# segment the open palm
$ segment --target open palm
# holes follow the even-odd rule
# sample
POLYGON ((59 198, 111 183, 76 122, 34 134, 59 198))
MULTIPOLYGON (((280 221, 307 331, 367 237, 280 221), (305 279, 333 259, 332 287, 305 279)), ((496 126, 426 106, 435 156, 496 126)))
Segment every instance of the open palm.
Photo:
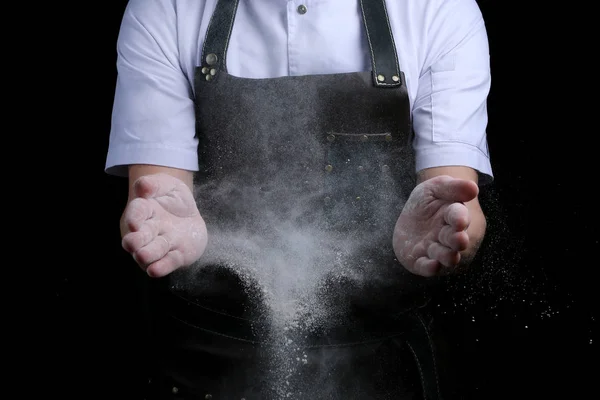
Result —
POLYGON ((458 265, 461 259, 461 251, 467 249, 469 242, 469 236, 467 232, 470 222, 469 210, 464 203, 474 199, 478 193, 478 185, 473 181, 444 176, 437 176, 421 183, 415 187, 403 209, 394 229, 393 242, 395 253, 399 261, 406 269, 415 274, 428 277, 436 275, 458 265))

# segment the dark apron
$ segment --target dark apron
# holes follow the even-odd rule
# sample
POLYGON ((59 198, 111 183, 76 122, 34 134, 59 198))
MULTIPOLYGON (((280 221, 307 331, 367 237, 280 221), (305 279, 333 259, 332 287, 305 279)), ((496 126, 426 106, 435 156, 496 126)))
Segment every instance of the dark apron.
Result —
POLYGON ((197 264, 152 283, 152 312, 158 337, 157 372, 151 381, 151 398, 170 399, 259 400, 284 399, 440 399, 435 353, 429 330, 431 320, 424 311, 428 300, 428 281, 407 272, 395 259, 391 242, 394 225, 415 183, 410 105, 383 0, 360 1, 373 65, 370 72, 250 79, 228 75, 226 65, 227 47, 239 0, 220 0, 210 21, 202 52, 202 64, 196 69, 195 86, 200 169, 195 180, 197 205, 207 224, 209 241, 206 252, 197 264), (276 293, 284 268, 293 289, 311 289, 285 299, 306 307, 299 317, 281 322, 272 310, 271 287, 276 293), (310 271, 312 282, 302 285, 302 278, 310 271))

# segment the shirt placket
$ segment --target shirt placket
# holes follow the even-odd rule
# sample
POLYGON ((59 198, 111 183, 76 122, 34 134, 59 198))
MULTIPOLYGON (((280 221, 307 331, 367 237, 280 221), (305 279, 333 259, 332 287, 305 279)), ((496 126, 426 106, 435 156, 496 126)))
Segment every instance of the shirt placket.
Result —
POLYGON ((297 34, 298 30, 302 28, 302 20, 309 17, 310 0, 291 0, 287 2, 287 17, 288 39, 287 43, 288 49, 288 72, 290 76, 296 76, 301 73, 298 61, 302 55, 302 49, 299 47, 297 34))

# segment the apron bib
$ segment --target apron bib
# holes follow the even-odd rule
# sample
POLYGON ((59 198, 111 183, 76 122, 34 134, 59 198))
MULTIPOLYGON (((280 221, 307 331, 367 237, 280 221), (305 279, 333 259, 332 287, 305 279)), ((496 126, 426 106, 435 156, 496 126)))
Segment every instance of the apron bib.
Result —
POLYGON ((226 64, 227 47, 239 0, 219 0, 209 25, 195 77, 196 114, 200 169, 195 178, 196 199, 209 233, 208 248, 198 264, 151 283, 156 332, 164 346, 158 355, 160 371, 151 384, 154 399, 266 399, 440 399, 434 350, 429 331, 430 320, 423 311, 428 299, 427 280, 408 273, 394 257, 392 246, 393 227, 415 183, 409 96, 391 33, 384 0, 360 1, 372 64, 369 72, 249 79, 228 75, 226 64))

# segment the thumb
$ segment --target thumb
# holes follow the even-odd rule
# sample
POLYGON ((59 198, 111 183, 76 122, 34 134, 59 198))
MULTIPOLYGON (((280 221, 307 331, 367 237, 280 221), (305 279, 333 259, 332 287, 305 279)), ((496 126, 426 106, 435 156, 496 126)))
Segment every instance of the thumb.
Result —
POLYGON ((478 195, 479 189, 477 184, 473 181, 466 179, 455 178, 450 176, 439 176, 429 179, 431 186, 431 190, 434 197, 449 202, 467 202, 473 199, 478 195))
POLYGON ((134 189, 136 197, 149 198, 164 196, 175 189, 178 184, 178 179, 170 175, 162 173, 157 173, 159 174, 146 175, 137 179, 134 184, 134 189))

